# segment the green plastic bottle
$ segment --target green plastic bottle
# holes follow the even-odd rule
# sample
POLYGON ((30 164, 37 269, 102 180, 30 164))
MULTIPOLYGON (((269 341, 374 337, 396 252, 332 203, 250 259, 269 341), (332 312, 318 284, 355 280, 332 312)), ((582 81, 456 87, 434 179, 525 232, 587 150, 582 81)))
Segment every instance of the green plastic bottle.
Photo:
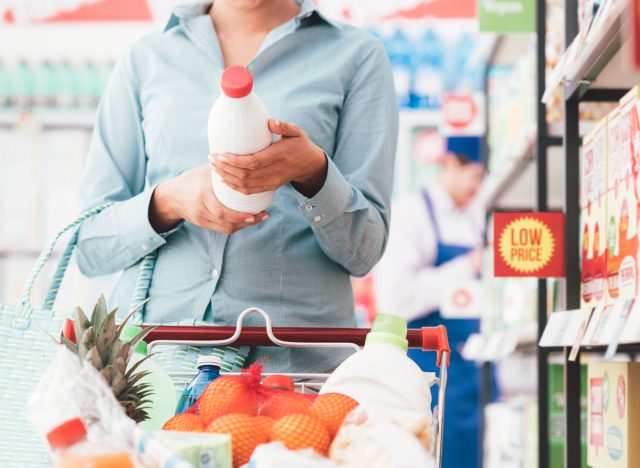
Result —
MULTIPOLYGON (((140 427, 148 431, 152 431, 161 429, 165 422, 174 416, 177 402, 175 385, 169 375, 159 366, 155 363, 152 357, 143 362, 138 368, 139 371, 146 371, 150 373, 140 382, 149 384, 154 393, 149 397, 151 404, 146 408, 149 416, 148 420, 140 424, 140 427)), ((145 342, 141 341, 136 347, 129 362, 129 367, 131 367, 141 360, 146 358, 148 354, 147 346, 145 342)), ((140 327, 131 325, 127 325, 123 329, 120 336, 121 340, 125 341, 129 341, 141 331, 140 327)))

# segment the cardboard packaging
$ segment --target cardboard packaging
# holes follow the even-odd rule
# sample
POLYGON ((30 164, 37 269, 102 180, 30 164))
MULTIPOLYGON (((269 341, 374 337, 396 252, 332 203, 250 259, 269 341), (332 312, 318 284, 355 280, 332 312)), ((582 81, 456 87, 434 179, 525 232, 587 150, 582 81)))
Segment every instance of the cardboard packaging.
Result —
POLYGON ((622 163, 626 173, 625 188, 630 206, 629 228, 627 236, 626 245, 620 267, 620 297, 624 299, 633 298, 638 296, 640 279, 638 272, 638 252, 639 248, 637 236, 638 232, 638 207, 640 203, 639 183, 640 161, 640 126, 639 109, 640 87, 636 86, 620 100, 620 119, 621 123, 620 138, 622 163))
POLYGON ((581 154, 581 229, 582 233, 581 286, 581 295, 582 307, 592 307, 602 305, 606 303, 607 252, 607 159, 608 149, 607 118, 603 118, 596 126, 593 131, 584 138, 584 143, 581 154))
POLYGON ((637 212, 638 206, 635 187, 632 175, 632 160, 630 151, 626 150, 624 143, 623 108, 619 107, 610 113, 608 118, 607 207, 607 242, 608 246, 607 269, 607 301, 611 303, 618 300, 631 299, 637 295, 637 252, 638 248, 637 233, 637 212))
MULTIPOLYGON (((564 466, 565 418, 564 369, 563 364, 550 362, 548 370, 549 406, 549 460, 551 468, 559 468, 564 466)), ((581 363, 580 376, 581 374, 580 397, 581 419, 581 468, 587 468, 587 366, 581 363)))
POLYGON ((637 442, 638 429, 640 429, 640 363, 618 362, 588 362, 588 465, 594 468, 635 468, 640 466, 640 446, 637 442))

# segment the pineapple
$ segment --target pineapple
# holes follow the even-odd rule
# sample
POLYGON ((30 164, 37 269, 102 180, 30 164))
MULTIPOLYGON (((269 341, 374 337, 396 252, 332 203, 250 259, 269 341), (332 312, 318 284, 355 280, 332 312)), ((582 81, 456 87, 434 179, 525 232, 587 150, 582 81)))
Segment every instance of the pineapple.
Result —
POLYGON ((128 362, 134 348, 152 329, 147 327, 137 335, 129 342, 120 341, 120 331, 134 312, 127 316, 120 327, 116 327, 116 309, 108 313, 105 299, 102 295, 96 303, 90 321, 79 306, 74 313, 75 334, 77 343, 73 343, 64 337, 60 339, 68 348, 82 359, 90 362, 100 373, 106 381, 128 416, 138 423, 142 422, 148 419, 146 408, 150 403, 149 397, 152 393, 150 386, 140 382, 149 372, 136 372, 143 359, 127 370, 128 362))

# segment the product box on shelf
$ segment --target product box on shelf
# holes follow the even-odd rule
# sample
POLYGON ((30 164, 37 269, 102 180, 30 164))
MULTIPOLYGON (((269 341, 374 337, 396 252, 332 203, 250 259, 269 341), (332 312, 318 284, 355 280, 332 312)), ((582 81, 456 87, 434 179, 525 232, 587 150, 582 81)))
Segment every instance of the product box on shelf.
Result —
MULTIPOLYGON (((636 86, 628 93, 624 96, 620 102, 621 134, 621 142, 624 161, 627 161, 631 170, 629 188, 632 193, 632 198, 635 202, 637 214, 640 203, 640 118, 639 114, 640 96, 640 86, 636 86)), ((636 217, 635 233, 629 233, 634 235, 635 242, 635 255, 633 259, 633 272, 637 283, 634 296, 635 298, 640 291, 640 275, 638 272, 638 250, 639 248, 637 238, 638 228, 637 224, 640 220, 636 217)))
POLYGON ((588 465, 594 468, 630 468, 640 466, 640 444, 635 443, 640 425, 640 363, 620 362, 607 362, 589 361, 588 369, 588 465))
MULTIPOLYGON (((549 406, 549 448, 550 466, 555 468, 564 466, 565 418, 564 367, 563 363, 550 362, 548 370, 549 406)), ((586 423, 587 419, 587 365, 581 364, 580 406, 581 410, 581 468, 587 468, 587 427, 586 423)))
POLYGON ((605 291, 605 280, 607 272, 607 178, 606 174, 608 146, 607 119, 603 118, 596 126, 593 131, 584 138, 584 143, 581 154, 581 229, 582 233, 581 284, 581 295, 582 307, 591 307, 601 305, 606 302, 605 291))
POLYGON ((612 302, 619 300, 632 299, 637 295, 637 253, 638 249, 637 232, 637 214, 638 204, 632 174, 633 162, 630 153, 624 146, 624 128, 622 116, 622 108, 617 108, 609 114, 608 119, 607 206, 607 233, 608 247, 607 270, 607 301, 612 302))

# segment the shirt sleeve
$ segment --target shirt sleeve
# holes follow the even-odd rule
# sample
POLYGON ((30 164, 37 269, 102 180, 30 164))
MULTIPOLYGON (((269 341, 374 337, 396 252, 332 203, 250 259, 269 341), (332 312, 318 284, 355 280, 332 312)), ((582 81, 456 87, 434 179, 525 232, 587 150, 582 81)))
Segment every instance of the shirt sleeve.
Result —
POLYGON ((362 276, 368 273, 381 257, 385 247, 388 234, 390 198, 398 130, 398 117, 394 87, 389 61, 384 47, 376 41, 375 45, 355 68, 355 73, 349 86, 340 115, 333 157, 328 157, 328 170, 324 185, 316 195, 309 199, 299 194, 301 203, 299 208, 309 223, 322 249, 329 258, 341 265, 352 275, 362 276))
POLYGON ((146 187, 146 160, 141 108, 132 71, 132 55, 130 54, 117 64, 98 108, 97 121, 92 137, 86 162, 80 185, 81 208, 85 210, 106 202, 115 202, 112 206, 82 224, 76 255, 79 268, 86 276, 95 276, 113 273, 127 268, 165 243, 165 237, 173 231, 163 235, 156 233, 150 224, 148 215, 149 205, 153 191, 152 187, 146 187))
POLYGON ((475 271, 469 259, 464 255, 436 267, 435 263, 437 254, 435 232, 429 222, 420 222, 416 217, 425 216, 423 206, 416 207, 409 203, 405 203, 395 210, 388 245, 385 254, 375 270, 374 285, 378 309, 384 313, 391 313, 402 316, 409 321, 421 318, 439 309, 442 301, 443 285, 463 279, 471 279, 475 277, 475 271))

